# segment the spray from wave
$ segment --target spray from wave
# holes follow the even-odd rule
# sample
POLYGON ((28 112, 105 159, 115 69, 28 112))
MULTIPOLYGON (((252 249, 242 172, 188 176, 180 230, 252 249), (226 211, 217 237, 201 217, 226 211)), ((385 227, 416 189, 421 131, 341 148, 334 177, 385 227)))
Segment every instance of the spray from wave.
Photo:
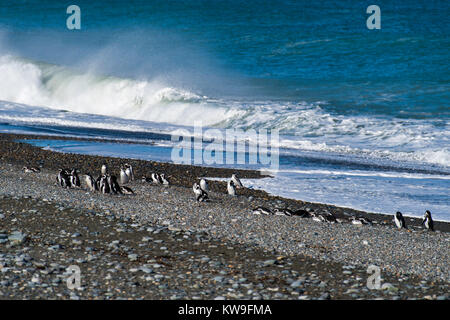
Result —
POLYGON ((196 119, 201 118, 205 125, 214 125, 220 119, 226 119, 235 115, 238 111, 215 106, 207 102, 207 97, 198 95, 189 91, 168 86, 156 80, 154 81, 126 79, 109 76, 100 76, 89 73, 82 74, 76 73, 64 67, 40 63, 39 64, 9 56, 1 56, 0 61, 0 80, 3 84, 0 88, 0 99, 24 104, 44 106, 55 109, 65 109, 73 112, 98 114, 123 118, 186 125, 192 125, 196 119), (191 107, 195 103, 195 108, 191 107))
MULTIPOLYGON (((180 72, 174 72, 175 64, 183 65, 182 54, 190 57, 186 61, 203 60, 201 56, 193 54, 188 50, 173 50, 172 46, 150 43, 161 50, 156 56, 151 53, 147 59, 137 59, 150 45, 137 50, 134 54, 124 52, 133 43, 138 43, 143 37, 123 35, 117 43, 100 48, 84 48, 80 55, 87 58, 75 62, 72 68, 54 58, 55 52, 63 52, 62 48, 52 47, 47 56, 41 56, 42 60, 51 62, 37 62, 36 57, 29 58, 30 49, 37 40, 30 43, 25 40, 18 54, 12 55, 13 50, 0 50, 0 100, 18 103, 30 106, 41 106, 55 110, 66 110, 80 114, 92 114, 131 120, 148 121, 156 123, 185 126, 192 126, 199 120, 207 127, 250 129, 279 129, 281 136, 280 147, 325 152, 333 152, 349 154, 363 154, 370 157, 402 159, 450 166, 450 136, 449 123, 445 120, 423 120, 371 117, 360 115, 351 116, 328 112, 326 102, 309 103, 301 101, 253 98, 251 90, 232 99, 213 90, 206 90, 205 79, 210 79, 210 87, 222 89, 229 86, 224 77, 215 73, 217 69, 203 66, 201 62, 185 68, 180 72), (134 61, 139 67, 127 63, 123 66, 123 61, 134 61), (125 70, 140 70, 127 76, 125 70), (166 60, 160 57, 168 52, 171 56, 166 60), (27 58, 19 58, 20 52, 25 52, 27 58), (199 73, 205 73, 200 81, 199 73), (173 57, 173 51, 180 53, 173 57)), ((0 118, 9 121, 16 119, 57 123, 74 123, 79 125, 84 121, 68 121, 68 115, 58 112, 53 115, 46 113, 46 119, 35 115, 31 118, 25 112, 19 116, 10 113, 0 118)), ((111 118, 105 118, 108 128, 113 128, 118 122, 111 118)), ((66 53, 77 49, 77 43, 67 45, 66 53)), ((89 122, 91 118, 86 115, 85 126, 89 122)), ((233 87, 239 87, 242 83, 237 81, 233 87)))

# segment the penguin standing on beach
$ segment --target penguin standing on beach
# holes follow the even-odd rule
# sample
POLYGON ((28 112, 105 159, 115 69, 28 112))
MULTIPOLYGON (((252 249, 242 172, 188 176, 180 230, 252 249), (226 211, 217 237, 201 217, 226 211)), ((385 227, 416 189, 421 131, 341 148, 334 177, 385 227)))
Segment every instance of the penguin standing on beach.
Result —
POLYGON ((238 188, 243 188, 243 185, 240 180, 237 176, 236 174, 232 174, 232 175, 231 179, 235 187, 236 186, 238 188))
POLYGON ((200 181, 200 187, 203 191, 208 192, 209 190, 208 184, 207 184, 206 180, 202 178, 200 181))
POLYGON ((431 212, 428 210, 427 209, 424 215, 422 223, 425 227, 427 229, 431 231, 434 231, 434 224, 431 216, 431 212))
POLYGON ((123 166, 125 167, 125 171, 127 175, 128 176, 130 181, 133 181, 134 179, 134 175, 132 166, 129 164, 127 163, 123 166))
POLYGON ((81 187, 81 183, 77 172, 77 169, 72 169, 70 173, 70 183, 72 187, 81 187))
POLYGON ((107 182, 109 186, 111 192, 115 194, 121 194, 122 192, 120 186, 117 181, 117 177, 114 175, 108 175, 107 178, 107 182))
POLYGON ((56 179, 59 185, 64 188, 67 188, 71 186, 71 184, 69 176, 66 170, 62 169, 60 169, 56 179))
POLYGON ((234 180, 229 180, 227 186, 227 190, 229 195, 235 196, 236 194, 236 190, 235 185, 233 181, 234 180))
POLYGON ((108 171, 107 165, 105 164, 103 164, 101 168, 101 173, 102 175, 106 175, 108 171))
POLYGON ((200 188, 200 186, 196 183, 194 183, 193 188, 194 193, 196 197, 196 201, 201 202, 202 202, 208 199, 208 196, 206 192, 200 188))
POLYGON ((120 170, 120 180, 121 184, 126 184, 128 183, 130 178, 129 177, 127 173, 126 172, 123 167, 120 170))
POLYGON ((98 190, 98 188, 96 182, 90 174, 86 174, 85 177, 85 181, 89 189, 89 190, 93 192, 98 190))
POLYGON ((400 211, 397 211, 395 215, 394 216, 394 221, 398 229, 407 228, 406 225, 405 219, 400 211))
POLYGON ((109 184, 107 180, 107 176, 106 175, 102 175, 100 179, 99 186, 100 191, 104 194, 110 193, 110 188, 109 184))

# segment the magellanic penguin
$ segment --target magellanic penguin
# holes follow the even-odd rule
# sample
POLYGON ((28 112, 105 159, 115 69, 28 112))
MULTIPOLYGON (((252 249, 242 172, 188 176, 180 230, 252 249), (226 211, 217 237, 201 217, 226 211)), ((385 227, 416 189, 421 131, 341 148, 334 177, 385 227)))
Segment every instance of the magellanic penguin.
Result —
POLYGON ((134 194, 133 190, 130 188, 126 186, 121 186, 120 188, 122 193, 125 194, 134 194))
POLYGON ((86 174, 85 177, 85 181, 89 189, 89 190, 93 192, 98 190, 98 186, 97 186, 96 182, 90 174, 86 174))
POLYGON ((107 182, 109 185, 111 192, 115 194, 121 194, 122 192, 119 184, 117 181, 117 177, 114 175, 108 175, 107 178, 107 182))
POLYGON ((233 180, 229 180, 227 186, 227 190, 229 195, 235 196, 236 194, 236 190, 233 180))
POLYGON ((21 169, 26 173, 39 173, 40 171, 40 169, 36 167, 30 167, 26 166, 21 169))
POLYGON ((232 174, 231 180, 233 181, 234 185, 238 188, 243 188, 243 185, 240 180, 237 176, 236 174, 232 174))
POLYGON ((70 188, 71 184, 69 176, 66 170, 62 169, 60 169, 56 179, 59 185, 64 188, 70 188))
POLYGON ((132 176, 131 169, 125 165, 125 173, 128 178, 129 182, 130 181, 132 180, 132 176))
POLYGON ((394 216, 394 221, 398 229, 404 228, 407 229, 405 220, 401 212, 399 211, 398 210, 394 216))
POLYGON ((252 213, 256 215, 273 215, 273 213, 270 209, 263 207, 257 207, 252 210, 252 213))
POLYGON ((200 181, 200 187, 203 191, 208 192, 209 190, 208 184, 206 180, 202 178, 200 181))
POLYGON ((106 164, 103 164, 101 168, 101 173, 102 175, 106 175, 108 173, 108 169, 106 164))
POLYGON ((297 210, 293 212, 293 216, 298 216, 303 218, 307 218, 311 217, 311 214, 307 211, 303 209, 298 209, 300 210, 297 210))
POLYGON ((429 230, 434 231, 434 224, 432 219, 431 212, 428 210, 426 210, 426 211, 423 218, 422 224, 429 230))
POLYGON ((72 169, 69 176, 71 185, 73 187, 81 187, 81 183, 77 172, 77 169, 72 169))
POLYGON ((165 178, 165 174, 161 174, 160 176, 160 180, 161 180, 163 185, 168 185, 170 184, 166 177, 165 178))
POLYGON ((121 184, 126 184, 128 183, 130 179, 128 175, 124 169, 123 166, 120 170, 120 180, 121 184))
POLYGON ((110 188, 109 184, 107 180, 108 180, 106 175, 102 175, 100 179, 99 186, 100 191, 104 194, 110 193, 110 188))
POLYGON ((162 181, 158 173, 152 173, 151 177, 153 182, 154 183, 158 184, 162 184, 162 181))
POLYGON ((127 163, 123 166, 125 167, 125 171, 128 176, 131 182, 132 181, 134 180, 134 175, 132 166, 129 164, 127 163))
POLYGON ((206 192, 202 190, 198 184, 196 183, 194 183, 193 188, 194 193, 196 197, 196 201, 201 202, 202 202, 208 199, 208 196, 206 192))
POLYGON ((291 216, 295 213, 291 210, 286 208, 275 208, 274 213, 274 215, 283 216, 291 216))

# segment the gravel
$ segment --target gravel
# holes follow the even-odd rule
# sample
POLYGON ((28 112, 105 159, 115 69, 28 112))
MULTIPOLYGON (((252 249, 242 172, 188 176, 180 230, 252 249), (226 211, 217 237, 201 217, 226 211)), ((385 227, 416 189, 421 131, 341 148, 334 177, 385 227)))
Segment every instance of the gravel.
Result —
MULTIPOLYGON (((360 299, 407 299, 448 299, 450 237, 448 232, 429 232, 417 227, 399 231, 390 222, 369 225, 317 222, 307 218, 280 216, 254 216, 251 209, 258 206, 274 207, 293 203, 266 197, 240 195, 231 197, 222 192, 210 192, 210 202, 196 203, 192 190, 183 186, 160 186, 135 181, 130 184, 136 195, 106 195, 88 192, 83 184, 81 189, 63 189, 55 184, 56 170, 43 168, 40 173, 23 173, 20 166, 0 161, 0 280, 2 284, 0 298, 109 299, 129 298, 140 299, 216 299, 360 299), (67 288, 65 270, 70 264, 78 264, 82 270, 84 282, 81 289, 74 292, 67 288), (380 267, 383 288, 379 290, 368 289, 366 285, 370 275, 366 269, 370 264, 380 267)), ((321 208, 307 203, 296 202, 299 207, 317 212, 321 208)), ((136 171, 135 176, 151 173, 136 171)))

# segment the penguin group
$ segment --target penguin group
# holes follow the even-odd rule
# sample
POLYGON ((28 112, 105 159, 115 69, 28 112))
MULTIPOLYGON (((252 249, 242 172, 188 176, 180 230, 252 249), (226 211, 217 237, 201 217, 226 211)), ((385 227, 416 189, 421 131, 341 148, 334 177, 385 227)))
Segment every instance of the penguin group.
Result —
POLYGON ((56 178, 57 183, 62 187, 65 188, 70 188, 81 187, 81 185, 77 170, 77 169, 73 168, 71 169, 60 169, 56 178))
MULTIPOLYGON (((209 199, 208 196, 209 187, 205 179, 201 178, 199 183, 195 182, 193 186, 194 196, 195 194, 196 199, 198 202, 202 202, 209 199)), ((234 196, 236 195, 236 189, 239 188, 244 188, 243 184, 242 183, 236 174, 232 174, 231 179, 227 181, 227 194, 234 196)))
MULTIPOLYGON (((434 231, 434 223, 431 214, 432 213, 428 210, 427 209, 423 217, 421 225, 423 225, 426 229, 430 231, 434 231)), ((396 226, 399 230, 404 229, 408 229, 406 225, 406 222, 401 212, 399 211, 398 210, 394 216, 394 222, 396 226)))
POLYGON ((167 186, 171 184, 170 183, 168 179, 164 173, 160 174, 156 173, 152 173, 149 179, 147 176, 142 176, 141 181, 145 183, 146 182, 155 184, 159 185, 159 184, 167 186))
POLYGON ((308 211, 301 209, 294 211, 287 208, 276 208, 273 210, 263 207, 259 206, 261 207, 254 208, 252 212, 255 215, 266 215, 287 216, 297 216, 305 218, 307 217, 311 217, 311 215, 308 211))
MULTIPOLYGON (((303 209, 295 210, 291 210, 287 208, 276 208, 272 210, 265 207, 260 206, 252 209, 252 214, 257 215, 291 216, 295 216, 303 218, 313 218, 311 219, 318 222, 339 223, 345 222, 344 220, 337 218, 330 212, 326 210, 322 212, 318 212, 308 211, 303 209)), ((430 210, 426 210, 422 220, 422 224, 427 230, 434 231, 434 225, 430 210)), ((401 212, 398 211, 394 216, 394 223, 398 229, 407 229, 406 222, 401 212)), ((349 221, 354 225, 373 225, 373 223, 370 219, 363 217, 354 217, 349 221)))
MULTIPOLYGON (((127 186, 119 185, 116 175, 109 174, 107 165, 103 164, 101 168, 101 174, 95 181, 91 174, 84 174, 86 184, 91 192, 99 191, 104 194, 134 194, 133 190, 127 186)), ((56 179, 59 185, 64 188, 71 188, 76 187, 80 188, 81 184, 77 169, 60 169, 56 179)), ((126 183, 127 183, 134 178, 131 165, 126 164, 120 169, 122 174, 122 168, 126 168, 127 179, 126 183)), ((122 183, 122 176, 121 181, 122 183)))

